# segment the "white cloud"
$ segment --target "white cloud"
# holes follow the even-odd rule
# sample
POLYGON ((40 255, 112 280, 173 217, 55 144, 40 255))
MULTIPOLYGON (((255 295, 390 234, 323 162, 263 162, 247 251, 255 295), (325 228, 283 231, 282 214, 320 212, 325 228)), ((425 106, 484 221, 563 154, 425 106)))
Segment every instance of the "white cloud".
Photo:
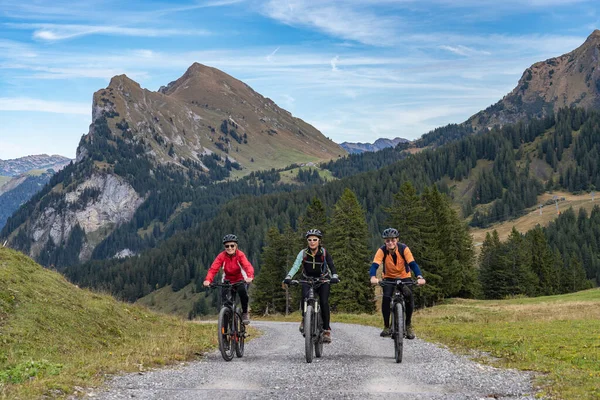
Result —
POLYGON ((38 40, 55 41, 90 35, 136 36, 141 37, 158 37, 181 36, 188 36, 209 35, 210 33, 204 30, 163 29, 153 28, 133 28, 120 26, 102 25, 57 24, 38 24, 10 23, 5 25, 13 28, 26 30, 33 29, 33 37, 38 40))
POLYGON ((339 56, 335 56, 330 62, 331 66, 331 70, 335 72, 336 71, 338 71, 337 66, 337 64, 339 60, 339 56))
POLYGON ((85 103, 65 102, 50 101, 38 99, 22 97, 0 97, 0 111, 28 111, 54 113, 64 114, 91 115, 91 106, 85 103))
POLYGON ((477 54, 486 55, 490 55, 492 54, 488 51, 478 50, 465 46, 461 45, 454 46, 446 45, 441 45, 440 48, 451 52, 458 55, 464 56, 479 55, 477 54))
POLYGON ((269 54, 266 58, 268 62, 272 62, 275 55, 278 51, 280 48, 281 47, 277 47, 276 49, 269 54))
POLYGON ((357 3, 351 4, 333 1, 291 0, 286 1, 276 0, 270 0, 261 7, 261 12, 267 16, 287 25, 313 28, 332 36, 376 46, 388 46, 395 42, 394 38, 400 24, 399 18, 374 13, 372 7, 362 6, 357 3))

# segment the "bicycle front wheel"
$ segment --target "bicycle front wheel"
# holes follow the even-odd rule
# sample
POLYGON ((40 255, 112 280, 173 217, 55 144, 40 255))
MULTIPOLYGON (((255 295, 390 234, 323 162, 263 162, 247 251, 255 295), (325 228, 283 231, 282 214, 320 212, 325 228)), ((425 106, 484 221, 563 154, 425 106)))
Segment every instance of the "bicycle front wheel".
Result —
POLYGON ((393 324, 394 336, 393 334, 395 353, 395 359, 396 363, 401 363, 403 355, 403 348, 404 326, 404 315, 402 306, 398 303, 396 303, 393 310, 393 324))
POLYGON ((315 316, 316 324, 314 343, 315 355, 318 359, 322 356, 323 352, 323 332, 322 325, 323 325, 321 316, 318 311, 315 316))
POLYGON ((314 332, 313 305, 308 305, 305 312, 304 319, 305 348, 305 354, 307 363, 311 363, 313 359, 313 352, 314 332))
POLYGON ((245 331, 245 326, 242 321, 241 313, 236 312, 234 316, 235 334, 235 352, 237 357, 240 358, 242 357, 244 353, 245 331))
POLYGON ((234 322, 233 311, 228 307, 223 307, 219 313, 218 326, 218 339, 220 352, 225 361, 232 361, 234 354, 234 343, 232 339, 234 330, 234 322))

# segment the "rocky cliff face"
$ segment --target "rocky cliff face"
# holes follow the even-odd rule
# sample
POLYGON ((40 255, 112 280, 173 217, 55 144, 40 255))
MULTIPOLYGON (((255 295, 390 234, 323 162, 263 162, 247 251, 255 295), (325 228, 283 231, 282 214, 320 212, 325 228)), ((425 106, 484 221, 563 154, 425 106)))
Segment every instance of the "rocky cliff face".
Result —
POLYGON ((534 64, 524 72, 517 86, 499 102, 476 114, 467 121, 477 129, 488 128, 496 124, 513 123, 524 118, 533 117, 541 117, 562 107, 577 106, 587 108, 596 108, 600 106, 600 30, 595 30, 580 47, 564 55, 534 64))
POLYGON ((122 178, 114 175, 94 173, 91 177, 75 187, 72 191, 63 194, 59 201, 45 208, 41 214, 32 224, 30 231, 33 241, 31 248, 31 256, 38 257, 50 238, 55 245, 67 242, 73 228, 78 224, 86 234, 86 241, 80 253, 80 260, 84 261, 90 258, 92 250, 105 235, 119 225, 129 221, 143 200, 129 184, 122 178), (82 195, 86 192, 93 194, 82 200, 82 195), (61 204, 60 208, 54 205, 61 204))

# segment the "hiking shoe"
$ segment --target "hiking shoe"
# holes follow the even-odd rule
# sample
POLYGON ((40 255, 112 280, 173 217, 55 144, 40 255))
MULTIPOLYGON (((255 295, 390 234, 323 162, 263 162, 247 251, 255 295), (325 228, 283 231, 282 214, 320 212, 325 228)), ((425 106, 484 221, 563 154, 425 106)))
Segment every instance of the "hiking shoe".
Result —
POLYGON ((300 333, 304 336, 304 321, 301 321, 299 328, 300 333))
POLYGON ((242 314, 242 322, 247 325, 248 324, 250 323, 249 313, 247 312, 242 314))
POLYGON ((406 326, 406 338, 411 340, 415 338, 415 335, 413 329, 411 325, 407 325, 409 326, 406 326))
POLYGON ((385 327, 380 334, 381 337, 387 337, 391 336, 391 331, 389 327, 385 327))
POLYGON ((323 343, 331 343, 331 331, 329 330, 324 330, 323 335, 323 343))

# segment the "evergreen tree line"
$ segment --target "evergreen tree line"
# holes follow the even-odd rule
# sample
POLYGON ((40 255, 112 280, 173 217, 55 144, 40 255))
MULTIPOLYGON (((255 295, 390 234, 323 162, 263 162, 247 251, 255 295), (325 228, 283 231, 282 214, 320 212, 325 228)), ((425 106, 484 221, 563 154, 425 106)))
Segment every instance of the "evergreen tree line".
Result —
MULTIPOLYGON (((321 198, 328 210, 341 195, 346 186, 355 192, 367 214, 367 223, 371 237, 370 244, 375 245, 379 242, 377 235, 383 227, 386 216, 383 204, 389 204, 403 182, 412 181, 419 193, 450 172, 461 175, 474 166, 479 158, 495 159, 497 154, 507 154, 506 143, 519 147, 519 143, 531 141, 553 124, 552 118, 543 120, 533 120, 529 125, 519 124, 481 135, 468 137, 435 150, 427 150, 415 156, 376 170, 353 176, 320 186, 315 186, 290 193, 276 193, 264 196, 242 196, 222 205, 219 212, 212 208, 213 218, 207 213, 202 216, 208 218, 203 222, 194 222, 202 219, 184 212, 189 218, 190 231, 176 235, 149 252, 133 259, 122 261, 113 260, 71 269, 73 275, 77 281, 86 281, 88 285, 105 284, 109 286, 121 269, 129 269, 136 272, 128 272, 131 282, 136 282, 146 275, 146 271, 168 269, 169 263, 174 270, 173 260, 175 255, 183 253, 189 242, 193 240, 196 253, 190 263, 190 277, 199 265, 207 265, 212 257, 221 247, 220 238, 224 233, 235 232, 242 235, 250 256, 260 254, 268 228, 274 225, 282 231, 288 223, 294 230, 303 206, 314 196, 321 198), (463 165, 462 170, 456 165, 463 165)), ((510 192, 509 196, 526 195, 531 188, 519 188, 510 192)), ((155 280, 161 287, 170 281, 170 276, 155 280)), ((130 299, 138 297, 133 289, 127 293, 130 299)), ((505 181, 513 181, 514 172, 505 176, 505 181)), ((197 210, 198 204, 192 203, 191 208, 197 210)), ((123 287, 119 287, 116 292, 122 292, 123 287)), ((521 186, 528 181, 522 180, 521 186)))
POLYGON ((571 208, 546 228, 536 227, 523 235, 514 228, 506 242, 500 242, 497 230, 487 234, 479 259, 479 276, 481 283, 483 297, 489 299, 499 299, 519 295, 532 296, 563 294, 590 288, 600 281, 600 258, 598 250, 600 243, 600 207, 596 206, 589 217, 583 208, 577 217, 571 208))

